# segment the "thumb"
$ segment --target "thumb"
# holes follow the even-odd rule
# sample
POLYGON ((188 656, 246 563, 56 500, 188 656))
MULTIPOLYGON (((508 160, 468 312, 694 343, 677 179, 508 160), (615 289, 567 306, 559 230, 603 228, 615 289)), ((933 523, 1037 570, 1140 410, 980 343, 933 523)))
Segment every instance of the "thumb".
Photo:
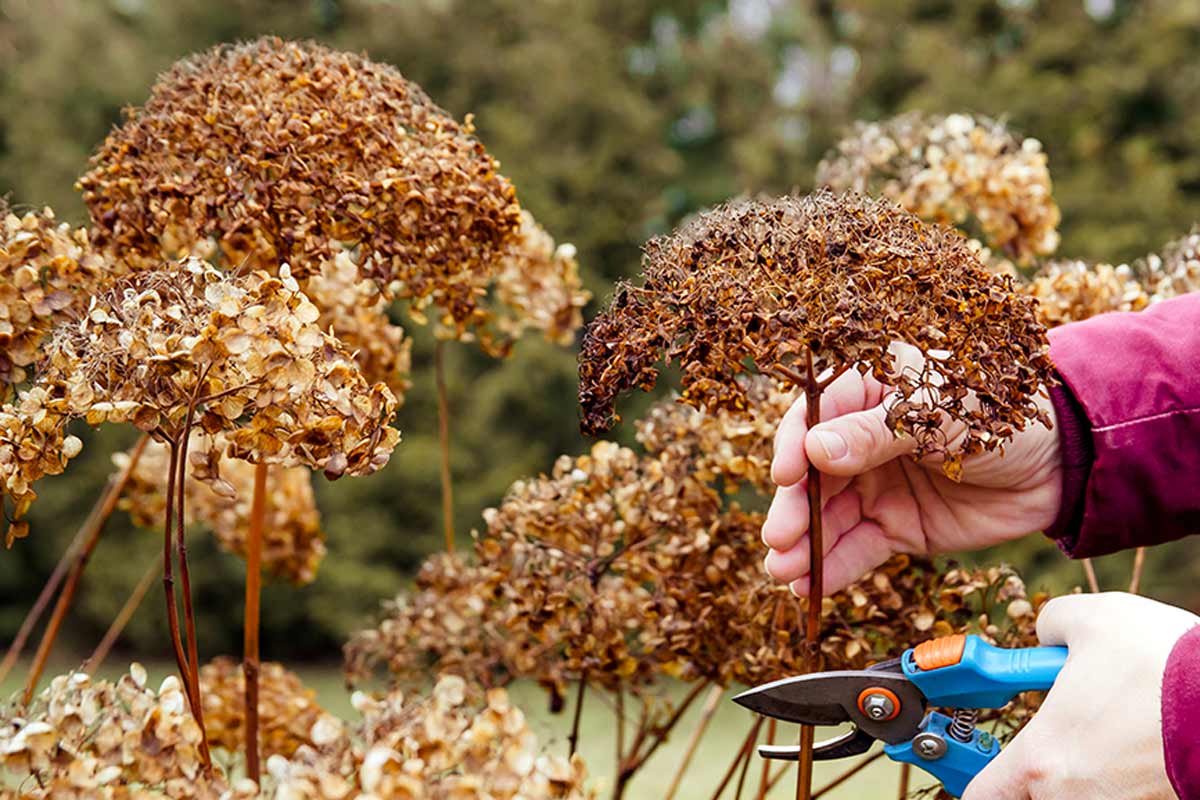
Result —
POLYGON ((911 436, 897 437, 887 424, 887 412, 883 403, 870 409, 841 416, 815 426, 806 434, 805 449, 810 462, 823 473, 844 476, 855 476, 911 452, 916 444, 911 436))
POLYGON ((1030 795, 1029 779, 1033 772, 1029 765, 1033 739, 1032 722, 985 767, 968 785, 960 800, 1028 800, 1030 795))

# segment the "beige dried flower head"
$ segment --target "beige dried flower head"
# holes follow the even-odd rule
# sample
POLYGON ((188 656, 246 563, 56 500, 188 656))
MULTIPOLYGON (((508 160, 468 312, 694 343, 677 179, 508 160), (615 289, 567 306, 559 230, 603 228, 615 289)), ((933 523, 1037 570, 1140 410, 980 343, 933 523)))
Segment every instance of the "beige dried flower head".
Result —
MULTIPOLYGON (((313 491, 311 470, 304 466, 288 467, 272 466, 269 471, 266 486, 267 506, 261 564, 265 572, 302 586, 313 581, 326 552, 325 537, 313 491)), ((255 466, 247 462, 224 455, 227 441, 223 433, 212 437, 194 433, 188 452, 192 465, 185 482, 185 523, 199 522, 213 532, 222 548, 244 558, 249 533, 255 466)), ((128 479, 119 506, 129 513, 135 525, 160 531, 166 507, 169 448, 158 441, 147 444, 128 479)), ((117 469, 123 469, 130 461, 129 453, 121 452, 112 457, 117 469)))
POLYGON ((1160 254, 1152 254, 1135 263, 1135 272, 1149 294, 1152 303, 1190 292, 1200 291, 1200 228, 1195 228, 1187 235, 1166 245, 1160 254))
POLYGON ((1150 302, 1146 292, 1126 265, 1114 266, 1103 263, 1092 265, 1079 260, 1049 262, 1035 275, 1026 290, 1039 301, 1039 315, 1043 323, 1050 327, 1081 320, 1109 311, 1139 311, 1150 302))
POLYGON ((503 688, 483 692, 456 675, 439 678, 430 698, 407 698, 397 690, 377 699, 355 694, 355 705, 363 714, 362 725, 313 746, 301 746, 290 760, 278 755, 267 760, 276 800, 318 796, 328 798, 377 797, 452 800, 488 797, 497 800, 581 800, 595 796, 585 788, 586 770, 578 754, 569 760, 544 752, 521 710, 513 705, 503 688))
POLYGON ((388 300, 373 281, 361 277, 358 268, 348 253, 341 251, 335 257, 322 263, 319 272, 310 277, 303 287, 305 293, 322 312, 318 324, 321 329, 331 332, 353 355, 368 383, 386 383, 401 404, 410 385, 412 339, 406 337, 403 328, 391 322, 387 314, 388 300))
POLYGON ((269 37, 243 44, 224 45, 180 61, 156 83, 147 102, 109 135, 78 184, 96 225, 98 245, 155 260, 189 254, 207 257, 214 246, 226 263, 273 270, 286 261, 302 282, 345 247, 356 248, 359 270, 386 291, 408 298, 417 312, 433 303, 448 326, 463 332, 477 321, 479 281, 486 284, 521 223, 514 190, 474 135, 470 121, 460 125, 394 68, 310 42, 289 42, 269 37))
MULTIPOLYGON (((304 685, 300 678, 279 663, 265 662, 260 665, 259 689, 260 745, 263 758, 278 754, 289 758, 302 746, 320 746, 324 737, 342 734, 342 723, 319 706, 314 690, 304 685)), ((245 678, 241 663, 229 657, 219 657, 201 668, 200 675, 206 730, 211 746, 224 749, 230 753, 242 752, 245 748, 245 678)))
POLYGON ((176 676, 166 678, 157 691, 148 687, 146 670, 136 663, 117 682, 95 681, 80 672, 55 677, 28 708, 17 705, 0 708, 0 767, 20 785, 22 798, 121 800, 128 798, 166 798, 217 800, 228 787, 220 769, 204 770, 199 749, 201 733, 188 710, 185 692, 176 676))
POLYGON ((611 426, 617 397, 634 388, 650 389, 658 376, 657 362, 679 362, 683 374, 681 399, 693 406, 744 412, 747 392, 736 376, 751 370, 776 377, 785 389, 803 386, 819 376, 855 368, 897 388, 899 399, 889 408, 889 421, 896 433, 914 436, 916 456, 941 455, 946 476, 959 477, 963 456, 996 448, 1034 419, 1049 423, 1034 397, 1052 376, 1045 329, 1036 319, 1036 302, 1016 293, 1011 277, 987 273, 966 241, 949 229, 929 226, 887 202, 823 191, 807 197, 736 203, 712 209, 671 236, 647 244, 642 286, 620 285, 610 307, 590 324, 580 356, 580 398, 585 432, 595 433, 611 426), (897 370, 890 350, 897 341, 914 346, 926 356, 922 370, 897 370), (962 424, 963 434, 951 444, 941 429, 947 419, 962 424))
POLYGON ((1018 139, 1003 123, 980 116, 961 114, 940 116, 910 112, 880 123, 859 122, 818 166, 817 183, 839 191, 852 190, 883 195, 925 220, 960 225, 973 220, 989 244, 1025 265, 1035 257, 1052 254, 1058 247, 1060 212, 1053 198, 1046 156, 1036 138, 1018 139))
POLYGON ((27 370, 40 357, 42 340, 55 322, 68 311, 86 303, 101 275, 110 270, 92 248, 86 231, 58 222, 50 208, 18 216, 0 198, 0 402, 9 398, 12 386, 27 380, 27 370))
POLYGON ((592 295, 582 288, 574 244, 566 243, 556 245, 553 239, 528 211, 523 211, 520 230, 508 253, 502 258, 495 284, 495 295, 502 308, 497 315, 496 326, 499 332, 510 339, 517 339, 527 330, 538 330, 552 343, 571 345, 582 322, 582 310, 592 295))
MULTIPOLYGON (((59 326, 48 342, 35 385, 20 396, 15 417, 26 430, 48 426, 57 437, 68 418, 85 418, 89 423, 130 422, 161 440, 178 441, 193 422, 208 435, 227 433, 229 456, 254 462, 322 469, 330 477, 374 472, 386 462, 400 435, 390 424, 397 401, 384 384, 367 384, 348 351, 315 325, 319 313, 284 268, 278 278, 258 271, 242 275, 223 274, 192 258, 169 270, 137 272, 121 279, 95 298, 80 319, 59 326)), ((22 458, 32 445, 18 441, 8 459, 0 449, 0 477, 19 508, 31 500, 29 486, 43 463, 22 458)), ((67 439, 60 453, 34 458, 67 458, 79 449, 67 439)))

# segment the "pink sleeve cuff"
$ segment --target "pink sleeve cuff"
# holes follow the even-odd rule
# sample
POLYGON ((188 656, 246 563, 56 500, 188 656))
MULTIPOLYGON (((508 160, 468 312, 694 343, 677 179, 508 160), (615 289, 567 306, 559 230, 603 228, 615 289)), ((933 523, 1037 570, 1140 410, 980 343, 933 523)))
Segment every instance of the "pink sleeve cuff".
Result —
POLYGON ((1163 744, 1167 775, 1180 800, 1200 800, 1200 626, 1196 626, 1178 640, 1169 657, 1163 678, 1162 697, 1162 722, 1163 744))

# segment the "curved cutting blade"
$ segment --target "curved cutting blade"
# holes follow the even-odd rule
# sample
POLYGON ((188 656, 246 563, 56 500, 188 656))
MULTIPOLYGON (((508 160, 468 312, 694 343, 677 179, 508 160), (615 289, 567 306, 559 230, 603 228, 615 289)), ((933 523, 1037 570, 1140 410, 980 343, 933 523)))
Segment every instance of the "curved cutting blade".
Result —
MULTIPOLYGON (((840 736, 814 744, 813 755, 814 760, 830 760, 859 755, 867 752, 875 742, 874 738, 856 728, 840 736)), ((758 749, 759 755, 764 758, 793 761, 799 760, 801 748, 795 745, 760 745, 758 749)))
POLYGON ((814 725, 836 725, 848 722, 854 723, 862 734, 892 744, 907 741, 917 734, 925 709, 925 698, 917 688, 903 676, 884 671, 864 671, 823 672, 783 679, 748 690, 734 697, 734 701, 755 712, 790 722, 814 725), (883 688, 893 693, 901 706, 892 720, 876 721, 862 713, 857 706, 858 697, 866 688, 883 688))

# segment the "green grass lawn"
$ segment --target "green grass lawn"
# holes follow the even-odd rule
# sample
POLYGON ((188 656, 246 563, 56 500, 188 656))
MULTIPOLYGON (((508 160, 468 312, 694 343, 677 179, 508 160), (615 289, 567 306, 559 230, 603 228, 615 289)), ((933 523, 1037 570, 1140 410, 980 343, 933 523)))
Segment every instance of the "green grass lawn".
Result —
MULTIPOLYGON (((750 714, 731 702, 732 689, 721 699, 705 736, 699 745, 676 797, 680 800, 709 800, 753 722, 750 714)), ((610 796, 614 763, 614 716, 605 699, 594 697, 585 705, 581 723, 580 750, 587 763, 591 779, 601 798, 610 796)), ((683 718, 668 741, 663 744, 630 785, 625 796, 631 800, 660 800, 665 794, 683 756, 693 724, 700 716, 702 703, 698 700, 683 718)), ((526 713, 544 747, 566 753, 571 720, 571 713, 549 714, 544 691, 532 683, 521 683, 510 689, 514 699, 526 713)), ((896 798, 899 766, 882 758, 824 797, 833 800, 896 798)), ((300 665, 295 668, 307 685, 313 687, 325 709, 352 721, 357 715, 351 708, 338 665, 300 665)), ((818 788, 845 770, 852 762, 817 764, 818 788)), ((22 663, 0 686, 0 697, 8 698, 20 689, 23 675, 22 663)), ((763 763, 756 756, 748 774, 742 798, 753 798, 763 763)), ((768 795, 773 800, 794 797, 795 781, 788 776, 768 795)), ((147 665, 154 685, 174 669, 171 664, 147 665)), ((781 724, 778 738, 780 742, 796 737, 796 727, 781 724)), ((115 660, 102 670, 103 677, 113 678, 122 671, 115 660)), ((924 772, 913 772, 914 787, 927 781, 924 772)), ((72 668, 69 663, 58 662, 51 674, 72 668)), ((722 796, 734 798, 732 783, 722 796)), ((817 736, 834 735, 836 731, 820 731, 817 736)))

